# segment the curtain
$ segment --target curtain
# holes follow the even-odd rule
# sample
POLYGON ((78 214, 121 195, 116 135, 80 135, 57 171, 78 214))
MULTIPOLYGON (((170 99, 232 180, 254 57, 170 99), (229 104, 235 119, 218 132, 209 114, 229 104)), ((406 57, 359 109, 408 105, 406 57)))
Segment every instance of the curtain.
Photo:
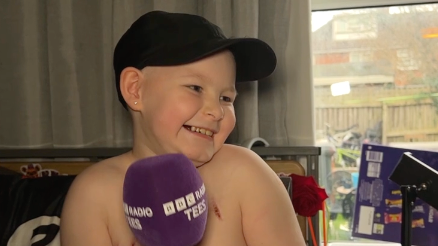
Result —
POLYGON ((278 57, 278 66, 273 75, 261 81, 248 82, 236 85, 239 93, 236 105, 237 126, 226 142, 239 144, 251 138, 260 137, 266 139, 271 146, 282 146, 313 145, 313 118, 310 37, 310 2, 306 0, 183 0, 43 0, 4 1, 0 10, 0 148, 55 148, 86 147, 120 147, 130 146, 132 139, 130 117, 117 100, 112 65, 113 49, 122 34, 137 17, 151 10, 159 10, 197 14, 205 17, 222 28, 227 36, 238 36, 257 37, 269 43, 274 49, 278 57))

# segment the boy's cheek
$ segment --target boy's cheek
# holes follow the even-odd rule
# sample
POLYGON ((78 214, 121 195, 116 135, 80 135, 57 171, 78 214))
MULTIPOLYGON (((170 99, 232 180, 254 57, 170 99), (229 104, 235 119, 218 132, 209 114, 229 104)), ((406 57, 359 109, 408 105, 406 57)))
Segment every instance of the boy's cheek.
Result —
POLYGON ((221 143, 223 144, 229 136, 233 130, 235 126, 236 122, 235 119, 230 119, 222 122, 219 134, 217 135, 219 135, 217 140, 221 143))
POLYGON ((234 108, 233 108, 234 109, 227 112, 224 113, 226 114, 223 120, 223 122, 222 124, 224 128, 229 128, 227 129, 231 134, 231 132, 234 128, 236 124, 236 117, 235 115, 234 108))

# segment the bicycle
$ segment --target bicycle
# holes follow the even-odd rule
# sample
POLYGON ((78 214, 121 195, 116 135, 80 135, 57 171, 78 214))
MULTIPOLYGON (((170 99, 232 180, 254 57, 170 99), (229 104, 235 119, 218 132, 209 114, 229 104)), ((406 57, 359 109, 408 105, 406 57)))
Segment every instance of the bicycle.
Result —
POLYGON ((359 132, 354 132, 353 129, 357 128, 359 124, 355 124, 345 129, 335 130, 331 130, 335 133, 331 134, 330 132, 331 128, 329 124, 326 123, 326 135, 329 141, 334 145, 336 150, 334 155, 332 157, 332 162, 339 166, 346 167, 356 167, 358 158, 360 158, 361 149, 362 141, 362 136, 359 132))

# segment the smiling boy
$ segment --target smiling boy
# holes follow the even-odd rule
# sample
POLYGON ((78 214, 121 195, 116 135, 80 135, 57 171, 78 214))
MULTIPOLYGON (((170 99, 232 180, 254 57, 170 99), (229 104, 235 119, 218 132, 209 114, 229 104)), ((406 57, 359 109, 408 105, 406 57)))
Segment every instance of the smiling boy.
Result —
POLYGON ((264 245, 289 246, 301 246, 305 245, 290 199, 280 179, 258 155, 245 148, 223 144, 235 126, 236 121, 233 104, 237 95, 234 83, 261 79, 268 76, 274 71, 276 64, 275 54, 267 44, 257 39, 227 39, 219 28, 200 16, 154 11, 141 16, 124 34, 115 48, 114 57, 114 67, 116 78, 116 87, 120 102, 131 113, 133 125, 133 143, 132 150, 122 155, 102 161, 85 170, 75 179, 66 198, 61 219, 61 241, 63 246, 91 245, 96 246, 112 245, 125 246, 138 244, 130 230, 123 211, 122 190, 125 173, 130 164, 142 158, 169 153, 183 153, 194 163, 204 181, 209 200, 208 219, 206 230, 200 246, 260 246, 264 245))

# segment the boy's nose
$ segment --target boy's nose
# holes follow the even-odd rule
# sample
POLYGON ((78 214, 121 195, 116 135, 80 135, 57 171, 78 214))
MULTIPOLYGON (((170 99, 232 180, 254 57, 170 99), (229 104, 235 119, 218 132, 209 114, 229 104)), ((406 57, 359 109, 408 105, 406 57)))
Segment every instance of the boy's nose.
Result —
POLYGON ((204 109, 204 113, 209 116, 210 116, 215 120, 219 120, 223 119, 224 115, 224 111, 222 107, 219 102, 209 102, 211 103, 206 103, 204 109))

